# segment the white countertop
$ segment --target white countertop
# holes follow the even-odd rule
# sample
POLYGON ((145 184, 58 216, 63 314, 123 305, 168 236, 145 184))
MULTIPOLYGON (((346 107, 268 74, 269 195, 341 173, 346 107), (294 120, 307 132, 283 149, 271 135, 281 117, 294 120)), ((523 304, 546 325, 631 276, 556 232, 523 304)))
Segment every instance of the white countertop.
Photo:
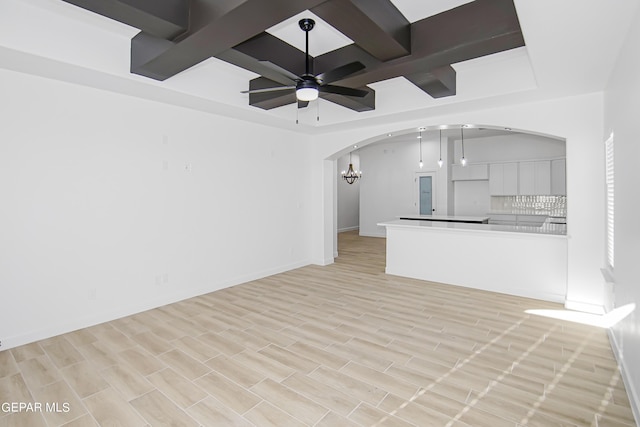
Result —
POLYGON ((562 237, 566 236, 566 224, 555 224, 546 222, 539 226, 509 225, 485 224, 470 223, 448 222, 409 220, 398 220, 377 223, 377 226, 424 229, 436 229, 458 231, 500 232, 534 234, 556 236, 562 237))

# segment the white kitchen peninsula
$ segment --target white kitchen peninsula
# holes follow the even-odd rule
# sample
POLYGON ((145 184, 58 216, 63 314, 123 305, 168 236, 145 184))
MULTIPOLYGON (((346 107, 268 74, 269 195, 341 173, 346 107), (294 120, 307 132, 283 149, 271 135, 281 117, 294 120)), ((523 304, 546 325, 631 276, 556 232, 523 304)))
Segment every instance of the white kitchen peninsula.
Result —
POLYGON ((562 303, 565 303, 567 282, 567 248, 566 225, 545 223, 541 226, 514 226, 406 220, 395 220, 377 224, 386 227, 386 273, 401 276, 562 303))

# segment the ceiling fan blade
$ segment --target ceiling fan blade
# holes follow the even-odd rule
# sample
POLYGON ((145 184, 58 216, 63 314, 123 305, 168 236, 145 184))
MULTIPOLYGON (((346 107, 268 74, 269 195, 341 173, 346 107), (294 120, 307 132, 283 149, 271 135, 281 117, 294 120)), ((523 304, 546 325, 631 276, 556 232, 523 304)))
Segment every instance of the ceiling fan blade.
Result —
POLYGON ((308 106, 309 102, 310 101, 302 101, 298 100, 297 103, 297 107, 300 108, 304 108, 308 106))
POLYGON ((331 83, 342 79, 352 74, 365 68, 363 64, 357 61, 355 62, 349 63, 326 72, 320 74, 316 76, 316 80, 321 84, 331 83))
POLYGON ((261 65, 286 77, 291 80, 295 82, 300 80, 300 77, 293 73, 269 61, 258 61, 261 65))
POLYGON ((248 94, 257 93, 263 93, 279 91, 286 90, 291 90, 296 88, 296 86, 284 86, 280 87, 267 88, 259 89, 255 89, 251 90, 241 91, 241 93, 250 93, 248 94))
POLYGON ((364 97, 370 93, 370 92, 366 90, 356 89, 340 86, 328 85, 324 85, 319 87, 320 92, 342 95, 357 97, 364 97))

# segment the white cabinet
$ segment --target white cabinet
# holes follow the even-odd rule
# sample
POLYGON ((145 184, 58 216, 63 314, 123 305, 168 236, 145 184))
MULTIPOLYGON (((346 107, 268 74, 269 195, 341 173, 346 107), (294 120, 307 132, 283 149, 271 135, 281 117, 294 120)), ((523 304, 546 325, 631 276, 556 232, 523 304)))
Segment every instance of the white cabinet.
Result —
POLYGON ((489 190, 491 196, 534 195, 566 195, 566 163, 564 159, 527 161, 500 163, 493 163, 489 165, 489 190))
POLYGON ((566 159, 556 159, 551 161, 551 195, 566 195, 566 159))
POLYGON ((551 162, 547 160, 545 161, 528 161, 519 163, 519 195, 551 195, 551 162))
POLYGON ((453 181, 470 180, 489 180, 488 168, 488 164, 469 164, 464 167, 461 165, 456 164, 452 166, 452 173, 451 178, 453 181))
POLYGON ((513 195, 518 195, 518 163, 494 163, 490 164, 489 177, 489 185, 490 195, 494 196, 513 195))

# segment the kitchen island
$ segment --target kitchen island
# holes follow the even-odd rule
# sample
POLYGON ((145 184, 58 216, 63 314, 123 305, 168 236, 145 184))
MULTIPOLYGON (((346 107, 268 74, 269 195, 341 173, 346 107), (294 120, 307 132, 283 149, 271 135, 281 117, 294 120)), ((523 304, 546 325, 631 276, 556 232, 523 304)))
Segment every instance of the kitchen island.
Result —
POLYGON ((566 225, 546 222, 539 226, 518 226, 400 219, 377 224, 386 228, 386 273, 390 274, 496 292, 556 302, 565 302, 567 282, 567 246, 566 225))

